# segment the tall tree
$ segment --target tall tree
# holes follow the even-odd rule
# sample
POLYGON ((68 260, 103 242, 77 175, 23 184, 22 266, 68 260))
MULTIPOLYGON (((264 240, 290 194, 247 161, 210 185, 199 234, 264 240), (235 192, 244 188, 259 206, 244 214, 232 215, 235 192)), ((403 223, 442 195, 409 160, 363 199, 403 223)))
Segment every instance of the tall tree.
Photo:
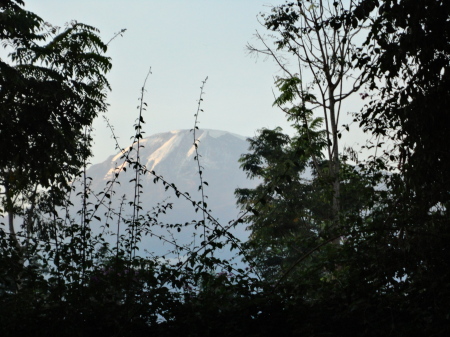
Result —
POLYGON ((370 34, 366 42, 373 54, 365 55, 359 53, 355 56, 360 66, 369 69, 372 100, 359 116, 360 123, 379 137, 387 137, 395 145, 392 151, 386 153, 386 160, 390 162, 393 172, 390 182, 395 196, 385 216, 380 218, 377 226, 385 228, 384 233, 389 233, 393 243, 403 248, 403 255, 396 260, 398 273, 403 276, 403 290, 409 298, 409 308, 405 310, 413 315, 419 324, 429 331, 428 335, 448 333, 450 324, 448 318, 443 311, 442 303, 450 301, 448 264, 449 256, 447 247, 450 234, 448 226, 449 219, 450 183, 450 154, 448 150, 447 139, 449 133, 448 108, 450 101, 450 2, 443 0, 419 0, 379 1, 363 0, 351 15, 353 19, 365 21, 370 11, 378 12, 376 18, 372 21, 370 34), (373 68, 367 66, 368 58, 376 56, 378 60, 373 68))
MULTIPOLYGON (((328 175, 332 191, 332 211, 335 224, 339 225, 340 199, 340 185, 339 181, 340 163, 340 154, 339 141, 342 131, 340 126, 342 105, 345 99, 359 90, 366 80, 366 72, 355 70, 352 64, 352 52, 356 49, 355 42, 356 38, 361 32, 363 27, 359 25, 345 25, 339 30, 326 24, 331 18, 353 10, 354 6, 353 1, 313 0, 315 1, 288 1, 286 4, 274 7, 269 15, 264 16, 264 26, 272 32, 276 33, 275 38, 276 51, 271 47, 259 33, 257 36, 263 44, 264 48, 249 47, 251 51, 271 56, 277 63, 284 73, 277 86, 283 85, 284 79, 292 79, 299 78, 296 98, 301 102, 293 100, 275 101, 283 110, 287 111, 289 105, 306 105, 314 111, 319 111, 323 117, 325 124, 327 142, 326 151, 328 162, 326 171, 314 157, 316 171, 321 175, 328 175), (315 96, 306 96, 301 94, 304 90, 315 93, 315 96), (291 58, 299 68, 293 70, 289 63, 291 58), (280 52, 288 53, 286 59, 280 52), (303 83, 308 83, 307 88, 303 88, 303 83)), ((308 124, 305 119, 303 123, 308 124)))
POLYGON ((69 181, 76 176, 90 154, 91 139, 90 130, 93 120, 100 112, 106 111, 106 95, 109 85, 105 75, 111 67, 110 59, 104 55, 106 47, 98 35, 98 30, 93 27, 73 21, 63 29, 51 25, 35 14, 25 10, 21 0, 6 0, 0 2, 0 35, 3 45, 9 53, 8 58, 0 60, 0 172, 2 215, 8 214, 9 234, 20 255, 22 248, 16 236, 14 217, 19 214, 23 216, 25 229, 31 230, 33 220, 32 214, 37 206, 39 191, 50 190, 53 205, 63 202, 62 195, 69 186, 69 181))

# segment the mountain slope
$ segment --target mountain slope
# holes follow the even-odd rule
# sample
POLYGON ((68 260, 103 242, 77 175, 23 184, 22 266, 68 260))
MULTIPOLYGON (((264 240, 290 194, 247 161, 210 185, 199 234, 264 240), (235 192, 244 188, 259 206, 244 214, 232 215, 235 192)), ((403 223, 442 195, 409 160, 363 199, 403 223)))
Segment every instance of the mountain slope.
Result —
MULTIPOLYGON (((198 164, 195 158, 194 136, 191 130, 177 130, 164 133, 155 134, 140 141, 141 148, 139 154, 141 164, 177 187, 179 191, 189 193, 191 200, 186 200, 183 196, 177 197, 172 188, 163 185, 160 180, 154 183, 155 176, 148 173, 139 176, 140 191, 139 204, 142 208, 140 215, 148 213, 154 219, 158 204, 170 204, 165 214, 161 211, 153 222, 151 233, 157 235, 179 236, 184 244, 191 241, 193 234, 200 235, 203 231, 195 232, 195 222, 204 219, 201 209, 196 212, 192 202, 201 201, 200 184, 198 164), (168 229, 165 224, 187 224, 180 233, 168 229)), ((195 130, 198 141, 198 149, 203 181, 208 183, 203 185, 206 198, 207 208, 212 216, 219 221, 222 226, 227 226, 228 222, 238 217, 238 210, 235 204, 234 190, 238 187, 254 187, 256 182, 247 180, 245 173, 239 168, 238 160, 242 154, 247 152, 248 146, 244 137, 227 132, 214 130, 195 130)), ((126 197, 122 214, 126 218, 130 218, 133 212, 129 203, 134 201, 136 174, 134 168, 124 162, 123 154, 119 153, 110 157, 102 163, 94 165, 87 170, 87 176, 91 178, 90 188, 92 192, 89 199, 93 206, 98 203, 97 197, 103 200, 95 214, 101 218, 100 223, 93 223, 93 226, 112 224, 119 222, 113 212, 108 213, 108 202, 117 214, 120 208, 122 195, 126 197)), ((247 236, 243 225, 233 232, 244 240, 247 236)), ((129 156, 136 159, 136 143, 129 156)), ((156 251, 160 250, 152 244, 156 251)))

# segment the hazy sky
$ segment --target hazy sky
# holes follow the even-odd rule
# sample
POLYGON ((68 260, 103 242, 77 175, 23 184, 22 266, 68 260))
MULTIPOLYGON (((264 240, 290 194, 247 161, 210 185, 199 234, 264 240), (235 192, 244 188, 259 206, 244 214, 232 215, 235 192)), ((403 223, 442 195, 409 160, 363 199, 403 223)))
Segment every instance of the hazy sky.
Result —
MULTIPOLYGON (((280 73, 272 60, 250 56, 245 48, 248 42, 257 43, 253 36, 255 32, 267 33, 257 20, 258 13, 270 11, 271 6, 285 2, 281 0, 107 0, 25 0, 25 8, 34 12, 50 23, 60 26, 73 19, 100 28, 102 38, 106 42, 123 28, 127 29, 124 35, 111 42, 107 55, 112 58, 113 68, 108 77, 113 90, 109 94, 110 109, 106 115, 114 127, 122 148, 129 145, 138 113, 140 91, 150 66, 152 71, 147 83, 145 101, 149 106, 144 115, 146 135, 177 129, 192 129, 202 82, 208 75, 199 127, 224 130, 252 137, 259 128, 281 126, 288 131, 288 124, 283 113, 276 108, 272 108, 274 76, 280 73)), ((99 117, 94 125, 95 131, 92 163, 100 162, 116 152, 114 142, 103 118, 99 117)))

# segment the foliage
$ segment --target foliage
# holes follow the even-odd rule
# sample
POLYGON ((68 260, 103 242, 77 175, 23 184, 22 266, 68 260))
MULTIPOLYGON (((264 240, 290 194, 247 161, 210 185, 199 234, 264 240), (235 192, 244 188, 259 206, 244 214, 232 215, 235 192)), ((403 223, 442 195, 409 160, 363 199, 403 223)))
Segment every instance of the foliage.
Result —
POLYGON ((370 277, 377 277, 379 283, 383 271, 391 286, 384 290, 391 303, 399 308, 400 312, 410 316, 428 334, 444 334, 448 329, 448 317, 443 313, 441 303, 450 299, 447 284, 450 277, 446 265, 448 260, 446 245, 442 240, 448 240, 448 199, 450 188, 448 177, 449 158, 445 143, 448 127, 445 122, 449 97, 448 85, 449 47, 449 27, 450 7, 448 2, 436 0, 420 1, 387 1, 380 3, 373 1, 362 1, 354 13, 348 13, 358 20, 367 20, 369 11, 378 8, 378 14, 371 24, 370 33, 365 43, 371 52, 367 54, 359 53, 354 55, 357 66, 368 68, 370 76, 368 95, 372 98, 366 109, 356 116, 362 126, 379 137, 388 139, 395 144, 394 150, 384 152, 386 167, 394 171, 386 182, 391 194, 381 215, 375 217, 372 226, 378 229, 377 240, 386 241, 384 250, 376 255, 385 262, 378 268, 374 268, 370 277), (367 66, 367 60, 374 57, 378 60, 371 68, 367 66), (407 301, 396 298, 400 294, 407 297, 407 301))
MULTIPOLYGON (((240 160, 242 169, 247 172, 248 177, 254 179, 262 179, 262 183, 255 189, 237 189, 236 193, 239 203, 243 209, 247 209, 252 212, 244 218, 245 222, 250 224, 251 238, 248 244, 253 248, 258 264, 258 268, 262 267, 264 277, 270 278, 268 274, 272 274, 272 279, 279 276, 273 270, 280 266, 280 260, 288 259, 300 239, 305 240, 310 236, 316 237, 319 223, 312 223, 310 211, 313 204, 308 196, 312 186, 306 182, 301 176, 309 163, 311 156, 310 151, 315 151, 316 156, 320 157, 324 142, 323 132, 315 131, 313 136, 317 144, 314 150, 309 144, 308 135, 304 131, 303 127, 299 126, 299 135, 292 139, 279 128, 273 130, 263 129, 255 139, 249 139, 251 153, 243 155, 240 160)), ((320 126, 320 118, 311 124, 316 128, 320 126)))
MULTIPOLYGON (((309 197, 305 197, 305 186, 297 176, 301 169, 290 176, 299 189, 278 189, 285 192, 273 198, 270 188, 263 189, 273 183, 276 187, 279 180, 264 179, 265 170, 258 170, 264 181, 257 190, 245 192, 244 204, 251 204, 258 212, 250 216, 253 243, 250 247, 253 254, 262 258, 262 267, 266 268, 274 256, 279 258, 274 269, 266 269, 266 277, 275 281, 275 287, 289 286, 299 291, 298 298, 291 294, 293 306, 299 308, 307 301, 310 315, 322 321, 331 312, 333 316, 326 321, 330 329, 319 323, 309 331, 306 323, 300 329, 314 335, 331 333, 335 335, 344 334, 341 324, 353 326, 345 335, 447 335, 450 326, 444 303, 449 301, 448 282, 448 250, 445 243, 448 239, 448 176, 445 168, 448 163, 445 138, 448 123, 443 123, 448 97, 448 26, 449 18, 448 5, 442 1, 362 1, 350 11, 335 14, 314 28, 320 31, 331 28, 339 30, 368 25, 370 29, 365 44, 351 53, 353 67, 358 67, 365 76, 368 91, 360 97, 371 97, 370 102, 356 118, 367 132, 372 132, 378 139, 372 147, 379 148, 386 141, 394 146, 380 150, 381 156, 370 156, 366 162, 360 164, 353 152, 349 152, 357 167, 341 165, 341 178, 348 183, 348 195, 341 189, 340 227, 337 231, 331 226, 313 231, 317 236, 316 245, 307 246, 311 234, 304 223, 292 224, 296 214, 309 210, 306 202, 314 195, 313 204, 329 211, 331 206, 321 204, 318 190, 310 189, 309 197), (322 238, 332 238, 340 234, 342 242, 337 246, 322 238), (300 251, 304 247, 308 247, 293 260, 288 258, 295 250, 300 251), (355 207, 347 210, 344 201, 347 197, 355 207)), ((294 24, 301 16, 293 9, 297 6, 314 7, 316 2, 290 2, 275 9, 269 19, 271 27, 282 32, 282 38, 276 42, 283 48, 297 38, 300 33, 315 33, 313 29, 309 31, 296 31, 294 24)), ((278 165, 268 162, 267 169, 274 168, 281 176, 284 150, 279 150, 271 156, 278 165)), ((322 220, 319 213, 312 213, 312 219, 306 225, 322 220)), ((254 150, 255 157, 267 158, 266 154, 254 150)), ((290 91, 282 91, 281 96, 291 98, 290 91)), ((260 134, 259 142, 264 143, 264 131, 260 134)), ((311 186, 318 184, 314 179, 311 186)), ((245 159, 250 163, 248 154, 245 159)), ((249 170, 251 166, 242 167, 249 170)))
POLYGON ((109 86, 104 74, 111 68, 110 60, 102 54, 106 51, 106 45, 99 39, 96 28, 72 21, 63 31, 44 22, 41 18, 18 7, 14 6, 3 11, 2 16, 14 21, 16 25, 10 25, 9 21, 4 22, 5 27, 1 30, 9 32, 3 37, 3 44, 9 47, 11 63, 0 61, 1 73, 1 101, 2 111, 0 125, 2 130, 1 137, 1 150, 2 186, 9 185, 10 190, 18 191, 32 183, 47 187, 54 185, 65 187, 80 168, 90 153, 90 136, 85 131, 97 114, 106 110, 106 90, 109 86))
MULTIPOLYGON (((450 27, 449 23, 450 7, 447 1, 438 0, 404 1, 384 1, 379 7, 379 14, 371 27, 371 31, 366 43, 372 52, 367 55, 355 54, 358 66, 366 68, 367 60, 375 54, 380 55, 376 66, 370 68, 370 88, 376 90, 380 81, 387 83, 378 89, 379 93, 373 93, 373 99, 369 102, 368 107, 358 118, 362 126, 379 136, 388 136, 395 141, 397 151, 395 159, 405 178, 405 183, 416 192, 420 203, 427 203, 429 208, 440 202, 448 202, 450 183, 448 175, 450 160, 446 145, 445 136, 448 132, 447 114, 450 94, 449 89, 449 50, 450 27)), ((378 3, 373 1, 363 1, 353 17, 365 21, 367 17, 363 8, 373 8, 378 3)))
POLYGON ((2 235, 9 237, 10 245, 4 245, 2 255, 7 256, 5 287, 11 292, 34 283, 33 278, 42 278, 39 264, 41 247, 34 239, 48 236, 48 226, 39 219, 39 213, 57 215, 55 207, 63 204, 71 180, 78 175, 90 154, 90 128, 94 118, 106 109, 106 90, 110 88, 105 75, 111 66, 109 58, 105 56, 106 46, 98 36, 98 29, 73 21, 62 30, 43 21, 40 17, 23 9, 21 1, 2 1, 1 6, 2 44, 9 53, 6 60, 0 60, 0 150, 2 154, 0 159, 1 213, 8 215, 8 231, 2 235), (17 236, 26 236, 23 241, 17 236), (17 223, 22 221, 20 228, 17 223))
POLYGON ((446 170, 449 163, 444 139, 447 126, 443 116, 448 98, 448 4, 438 0, 361 1, 349 11, 341 11, 343 2, 330 3, 337 8, 310 30, 295 30, 297 21, 315 13, 317 2, 299 1, 276 7, 266 24, 282 33, 283 48, 301 38, 319 37, 323 28, 330 34, 370 26, 368 38, 361 49, 349 49, 344 59, 329 64, 362 74, 372 101, 356 118, 368 132, 394 140, 394 149, 360 163, 354 151, 329 154, 340 134, 327 128, 328 113, 315 118, 315 102, 322 100, 305 88, 301 74, 286 73, 275 81, 280 93, 274 102, 284 110, 296 133, 289 137, 281 128, 263 129, 249 143, 249 151, 240 160, 249 177, 262 181, 256 189, 238 189, 236 193, 243 210, 242 216, 228 225, 220 224, 207 208, 201 162, 201 147, 195 134, 203 91, 202 87, 194 127, 194 140, 202 200, 197 201, 139 161, 145 104, 143 83, 133 145, 122 150, 122 162, 101 194, 92 194, 86 175, 82 175, 80 212, 73 217, 65 191, 69 180, 85 167, 90 147, 89 128, 95 115, 105 110, 106 73, 111 61, 103 55, 106 49, 93 27, 72 23, 61 32, 23 9, 21 0, 1 1, 0 37, 10 51, 10 63, 0 59, 2 178, 5 212, 21 216, 22 232, 0 229, 0 335, 123 336, 231 336, 381 336, 447 336, 450 330, 448 307, 450 303, 448 185, 446 170), (139 197, 143 189, 141 180, 146 174, 200 211, 201 221, 162 225, 158 216, 173 209, 171 203, 162 203, 152 210, 145 210, 139 197), (200 230, 200 240, 181 247, 174 238, 159 236, 170 248, 169 256, 146 256, 138 249, 144 235, 154 235, 155 225, 179 232, 187 225, 200 230), (130 199, 131 217, 124 216, 125 197, 119 209, 113 210, 110 202, 120 175, 127 170, 133 171, 134 195, 130 199), (241 222, 249 223, 251 239, 243 246, 229 231, 241 222), (220 256, 221 249, 232 249, 244 262, 237 264, 220 256), (336 179, 339 184, 339 212, 335 213, 336 179), (102 222, 103 232, 91 227, 94 220, 102 222), (339 169, 330 164, 338 159, 339 169))
MULTIPOLYGON (((347 230, 333 226, 332 201, 333 192, 329 183, 330 178, 323 169, 321 175, 310 169, 313 168, 311 151, 315 151, 316 158, 320 158, 326 143, 323 131, 316 130, 321 126, 320 119, 309 122, 311 128, 307 134, 304 125, 296 125, 298 133, 292 138, 282 133, 280 127, 273 130, 262 129, 257 137, 249 140, 251 153, 242 155, 241 166, 250 178, 261 179, 261 183, 254 189, 237 189, 236 194, 241 207, 252 212, 243 219, 250 224, 251 235, 247 245, 257 264, 255 268, 261 269, 265 279, 275 282, 299 259, 318 246, 331 241, 339 243, 347 230), (311 138, 314 143, 310 143, 311 138)), ((343 161, 340 176, 341 190, 342 219, 363 219, 363 213, 372 203, 376 193, 373 187, 374 178, 365 177, 365 173, 343 161)), ((290 279, 298 283, 299 274, 290 272, 290 279)), ((299 268, 309 268, 312 264, 304 263, 299 268)), ((320 164, 325 167, 327 163, 322 159, 320 164)))

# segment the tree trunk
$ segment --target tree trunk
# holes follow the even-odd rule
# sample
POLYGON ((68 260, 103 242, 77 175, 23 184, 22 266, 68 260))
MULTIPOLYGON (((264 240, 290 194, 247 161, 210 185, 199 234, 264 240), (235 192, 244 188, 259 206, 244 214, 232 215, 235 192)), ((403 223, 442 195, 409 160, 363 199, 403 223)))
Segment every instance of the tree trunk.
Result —
MULTIPOLYGON (((340 171, 339 148, 338 144, 339 140, 338 133, 338 118, 336 112, 336 101, 334 97, 334 89, 333 84, 331 78, 329 81, 329 88, 328 92, 329 96, 329 106, 330 120, 332 135, 332 147, 330 152, 331 154, 331 158, 329 158, 330 172, 330 176, 332 183, 332 190, 333 194, 332 199, 332 217, 333 227, 338 228, 340 227, 340 171)), ((339 243, 339 239, 332 241, 335 243, 339 243)))

